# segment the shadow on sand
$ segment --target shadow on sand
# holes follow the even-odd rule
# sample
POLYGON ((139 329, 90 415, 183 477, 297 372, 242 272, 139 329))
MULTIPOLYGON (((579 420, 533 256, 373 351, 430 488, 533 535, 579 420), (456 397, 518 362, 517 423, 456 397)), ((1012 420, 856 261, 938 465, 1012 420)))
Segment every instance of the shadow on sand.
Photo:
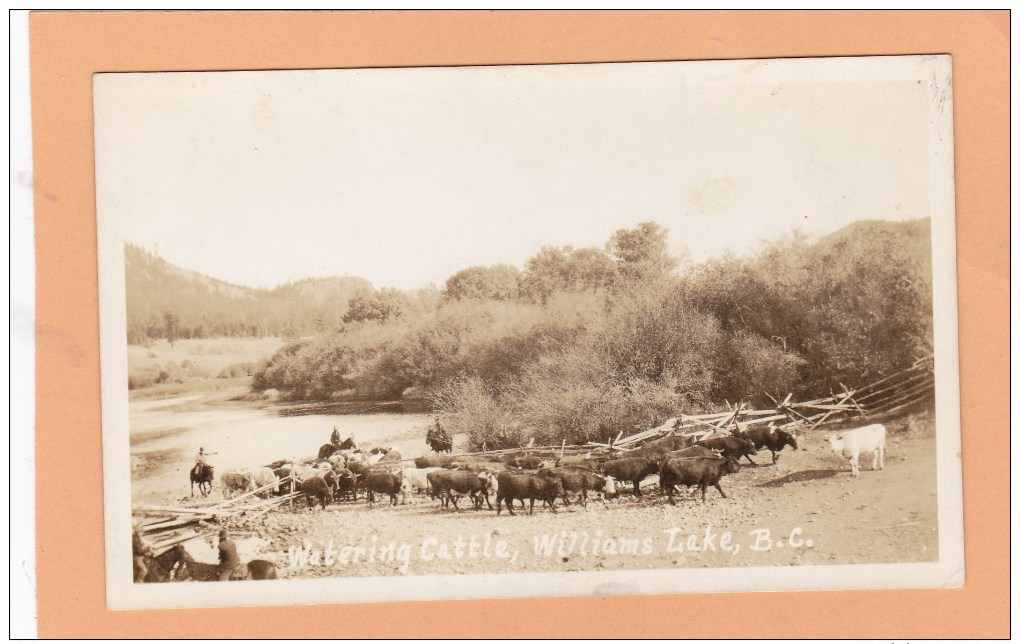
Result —
POLYGON ((837 470, 827 469, 825 470, 808 470, 795 472, 774 480, 759 484, 757 487, 768 488, 778 488, 790 483, 810 481, 833 477, 837 474, 837 470))

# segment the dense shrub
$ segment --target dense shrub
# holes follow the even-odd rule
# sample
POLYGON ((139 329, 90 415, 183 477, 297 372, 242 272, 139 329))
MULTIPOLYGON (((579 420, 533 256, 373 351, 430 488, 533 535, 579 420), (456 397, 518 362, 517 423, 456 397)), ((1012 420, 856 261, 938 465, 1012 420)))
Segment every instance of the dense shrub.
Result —
POLYGON ((759 253, 745 257, 727 256, 677 273, 677 259, 669 254, 665 230, 651 223, 615 233, 603 252, 596 249, 546 248, 528 261, 522 274, 509 267, 471 267, 452 276, 440 298, 436 292, 408 300, 398 315, 383 314, 368 300, 337 330, 286 346, 253 379, 252 390, 277 389, 293 399, 322 399, 334 397, 396 398, 410 391, 428 398, 455 432, 467 433, 472 448, 520 446, 533 439, 538 443, 605 441, 681 413, 716 408, 725 401, 769 404, 768 396, 827 394, 842 383, 852 387, 904 368, 931 346, 931 271, 928 221, 898 223, 861 222, 812 244, 796 235, 766 244, 759 253))

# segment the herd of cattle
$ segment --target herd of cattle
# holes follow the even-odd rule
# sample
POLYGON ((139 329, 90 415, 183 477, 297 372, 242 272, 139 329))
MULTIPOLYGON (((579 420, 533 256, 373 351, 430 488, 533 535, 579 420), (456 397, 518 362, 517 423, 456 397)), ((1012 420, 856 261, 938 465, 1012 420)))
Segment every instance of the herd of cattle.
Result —
MULTIPOLYGON (((514 501, 520 501, 532 514, 536 500, 545 503, 554 512, 557 498, 569 506, 571 493, 585 508, 590 494, 601 501, 616 495, 629 483, 635 496, 641 497, 641 482, 657 474, 661 492, 675 505, 674 491, 677 486, 700 488, 703 503, 708 487, 715 487, 725 499, 726 495, 720 484, 722 477, 739 471, 741 460, 757 465, 752 459, 762 449, 770 450, 773 464, 787 445, 797 450, 797 440, 790 432, 771 427, 736 429, 727 435, 703 438, 683 434, 663 437, 621 454, 588 454, 558 458, 544 458, 524 453, 478 454, 474 455, 433 453, 413 459, 414 468, 393 448, 377 447, 367 451, 323 445, 317 457, 296 461, 278 461, 252 471, 233 471, 222 474, 221 485, 225 497, 258 490, 265 494, 288 494, 292 488, 304 496, 310 509, 319 504, 324 510, 329 503, 356 502, 360 492, 372 506, 378 496, 387 497, 391 506, 410 501, 417 492, 440 502, 440 509, 460 509, 457 500, 467 498, 475 509, 481 509, 483 503, 492 510, 491 496, 495 496, 497 515, 504 507, 514 515, 514 501)), ((884 467, 885 426, 871 425, 830 436, 830 445, 835 453, 849 460, 853 476, 858 476, 860 454, 874 453, 873 470, 884 467)))

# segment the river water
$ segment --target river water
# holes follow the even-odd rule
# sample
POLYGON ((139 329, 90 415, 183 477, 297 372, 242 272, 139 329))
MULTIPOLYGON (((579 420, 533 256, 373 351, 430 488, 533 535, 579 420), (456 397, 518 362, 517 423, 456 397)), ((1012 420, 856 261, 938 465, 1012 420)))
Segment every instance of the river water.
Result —
POLYGON ((228 470, 258 467, 280 459, 315 457, 321 444, 328 443, 333 426, 337 424, 343 437, 353 434, 360 447, 366 449, 377 446, 395 447, 406 458, 419 456, 429 451, 424 438, 432 417, 418 413, 384 413, 341 415, 284 415, 286 408, 261 409, 224 401, 220 391, 217 396, 189 395, 155 401, 147 400, 130 402, 130 433, 133 475, 132 495, 135 502, 171 501, 188 495, 190 486, 188 474, 200 446, 212 453, 207 459, 216 469, 217 475, 228 470))

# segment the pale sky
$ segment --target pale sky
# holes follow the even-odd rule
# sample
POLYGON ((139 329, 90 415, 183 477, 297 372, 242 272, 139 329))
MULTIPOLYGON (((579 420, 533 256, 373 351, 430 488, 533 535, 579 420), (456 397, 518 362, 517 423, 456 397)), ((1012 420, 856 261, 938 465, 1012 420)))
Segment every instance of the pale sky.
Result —
POLYGON ((931 215, 933 128, 929 127, 935 84, 930 57, 848 59, 302 71, 105 74, 96 76, 97 198, 100 225, 180 266, 237 284, 265 287, 308 277, 358 274, 379 287, 415 288, 430 283, 441 285, 452 273, 472 265, 504 263, 520 266, 544 245, 602 246, 615 230, 651 220, 669 229, 671 245, 697 261, 729 251, 748 253, 762 241, 800 229, 813 236, 828 233, 858 219, 909 219, 931 215))

